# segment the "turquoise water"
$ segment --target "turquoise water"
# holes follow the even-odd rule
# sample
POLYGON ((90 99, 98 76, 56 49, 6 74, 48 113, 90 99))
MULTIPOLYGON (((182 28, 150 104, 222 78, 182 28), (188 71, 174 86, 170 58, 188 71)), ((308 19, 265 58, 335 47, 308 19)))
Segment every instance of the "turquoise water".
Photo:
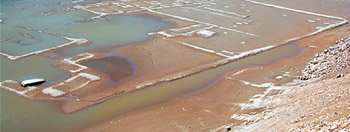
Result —
MULTIPOLYGON (((68 12, 63 10, 67 7, 72 7, 80 3, 73 3, 67 0, 63 1, 56 0, 52 1, 38 0, 16 0, 18 1, 3 0, 1 3, 1 17, 4 21, 1 25, 1 40, 7 40, 0 43, 0 51, 6 53, 13 55, 20 55, 57 46, 68 42, 66 40, 49 34, 74 38, 83 38, 91 41, 89 45, 75 46, 62 49, 62 56, 70 56, 82 53, 91 50, 122 45, 128 43, 133 43, 146 40, 150 38, 146 33, 156 31, 173 26, 173 23, 165 22, 155 17, 144 15, 133 15, 135 16, 126 15, 110 16, 105 19, 99 19, 89 20, 94 14, 81 10, 70 11, 68 12), (21 26, 43 31, 44 33, 21 29, 19 26, 21 26), (53 15, 43 15, 48 11, 53 15)), ((33 77, 45 78, 49 82, 62 79, 70 74, 54 66, 58 63, 49 58, 41 57, 37 55, 17 60, 14 62, 8 60, 2 56, 1 59, 1 81, 10 79, 13 80, 21 80, 33 77)), ((89 1, 84 2, 88 3, 89 1)))
POLYGON ((70 49, 64 49, 63 52, 66 55, 73 55, 79 53, 85 52, 86 50, 90 50, 121 45, 129 43, 133 43, 143 41, 151 37, 146 33, 158 31, 162 29, 167 28, 174 26, 174 24, 172 23, 162 21, 158 18, 147 15, 119 15, 115 16, 109 16, 105 18, 108 20, 98 19, 94 19, 93 21, 85 23, 76 23, 52 32, 59 34, 65 34, 65 36, 73 37, 78 38, 84 38, 93 42, 89 45, 83 46, 77 46, 70 49))
MULTIPOLYGON (((91 50, 122 45, 128 43, 133 43, 150 39, 147 33, 174 26, 174 23, 165 22, 155 17, 144 15, 127 16, 127 15, 110 16, 105 19, 99 19, 89 20, 95 15, 81 10, 66 12, 64 8, 76 5, 68 0, 53 0, 49 1, 43 0, 1 0, 1 19, 5 21, 1 25, 1 35, 0 51, 6 53, 13 55, 20 55, 39 50, 60 45, 68 41, 53 35, 75 38, 83 38, 91 41, 90 45, 75 46, 62 49, 63 56, 70 56, 82 53, 91 50), (19 26, 21 26, 43 31, 44 33, 21 29, 19 26), (48 12, 52 15, 43 15, 48 12)), ((33 132, 40 131, 60 132, 65 131, 74 131, 87 125, 106 118, 106 116, 98 116, 93 108, 84 110, 78 113, 72 114, 64 114, 57 108, 53 105, 45 102, 31 101, 16 95, 6 90, 1 89, 1 131, 6 132, 10 131, 14 132, 25 131, 33 132)), ((0 60, 1 66, 1 75, 0 80, 16 80, 20 81, 24 79, 39 77, 49 81, 43 85, 48 85, 54 81, 61 80, 69 76, 70 74, 56 67, 57 63, 54 59, 37 55, 28 57, 13 61, 9 60, 2 55, 0 60)), ((92 2, 87 0, 85 3, 92 2)))
POLYGON ((2 34, 1 35, 1 39, 7 39, 7 41, 3 42, 1 42, 1 47, 0 52, 1 52, 12 55, 22 55, 27 54, 33 52, 42 50, 58 46, 68 42, 67 40, 60 38, 55 37, 50 35, 38 33, 39 32, 25 30, 21 28, 15 27, 9 27, 5 26, 5 27, 1 29, 2 34), (20 34, 25 34, 29 35, 26 37, 20 34))
POLYGON ((57 46, 68 42, 66 40, 37 32, 25 30, 18 27, 18 26, 22 26, 35 29, 40 30, 46 33, 51 33, 50 30, 59 29, 67 25, 71 24, 75 21, 86 19, 94 15, 90 13, 86 13, 83 11, 67 12, 62 9, 75 5, 73 3, 67 0, 60 1, 58 0, 47 1, 45 0, 1 0, 1 19, 4 20, 1 24, 1 40, 4 42, 0 42, 1 47, 0 51, 12 55, 20 55, 57 46), (49 16, 44 14, 44 12, 53 12, 54 14, 49 16), (21 33, 28 34, 33 38, 24 37, 21 33), (65 4, 57 4, 60 2, 65 4), (76 17, 73 16, 72 13, 76 15, 76 17))
MULTIPOLYGON (((1 19, 4 20, 1 24, 1 34, 0 51, 6 53, 13 55, 21 55, 35 51, 40 50, 54 46, 57 46, 67 42, 66 40, 48 35, 20 28, 17 26, 22 26, 44 31, 46 33, 50 33, 48 30, 52 28, 58 29, 77 20, 86 19, 94 15, 88 13, 84 13, 81 11, 76 11, 82 14, 88 14, 86 15, 78 15, 74 18, 71 14, 74 12, 66 12, 62 10, 66 7, 73 6, 74 4, 68 0, 52 0, 48 2, 45 0, 1 0, 1 19), (54 16, 56 15, 49 16, 43 15, 43 12, 55 9, 59 9, 59 10, 54 11, 61 15, 54 16), (58 5, 59 1, 66 4, 58 5), (62 5, 62 9, 58 7, 62 5), (22 35, 27 33, 27 36, 22 35)), ((62 79, 70 75, 68 73, 56 67, 57 62, 52 59, 35 55, 14 61, 11 61, 1 55, 1 61, 0 69, 1 75, 0 80, 15 80, 22 81, 20 80, 36 77, 44 78, 49 82, 45 84, 48 84, 53 81, 62 79)))
POLYGON ((47 83, 51 83, 51 81, 59 80, 69 75, 67 72, 54 66, 57 62, 49 58, 38 56, 33 56, 21 59, 22 60, 13 61, 9 60, 2 56, 1 57, 1 62, 0 60, 1 68, 1 80, 16 80, 21 81, 25 79, 34 78, 45 78, 47 81, 47 83))

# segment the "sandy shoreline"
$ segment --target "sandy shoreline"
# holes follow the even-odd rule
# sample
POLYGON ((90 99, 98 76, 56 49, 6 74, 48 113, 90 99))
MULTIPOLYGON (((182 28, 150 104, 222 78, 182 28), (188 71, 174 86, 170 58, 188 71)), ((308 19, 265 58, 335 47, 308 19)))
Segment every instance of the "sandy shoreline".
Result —
MULTIPOLYGON (((233 75, 243 69, 240 69, 227 74, 213 86, 203 91, 191 95, 176 101, 158 106, 147 108, 116 117, 105 122, 97 124, 85 129, 84 131, 121 131, 125 130, 144 131, 157 130, 155 131, 169 130, 180 131, 184 130, 197 131, 203 131, 214 130, 221 127, 223 125, 237 125, 244 122, 244 121, 229 118, 234 114, 239 114, 262 111, 261 109, 243 110, 237 105, 242 102, 246 102, 251 96, 264 92, 267 88, 259 88, 247 85, 244 87, 251 87, 251 90, 240 90, 232 87, 232 84, 237 85, 242 85, 240 81, 243 80, 249 80, 251 84, 262 84, 267 81, 275 84, 279 86, 287 83, 301 75, 300 71, 304 68, 305 64, 313 58, 313 54, 322 51, 328 47, 334 45, 335 41, 349 34, 347 30, 348 25, 337 28, 319 34, 296 41, 294 42, 301 45, 304 50, 304 54, 300 57, 282 60, 275 64, 267 66, 265 66, 261 69, 253 67, 243 68, 245 71, 240 74, 233 75), (282 75, 283 79, 277 79, 275 78, 282 75), (136 128, 133 126, 144 126, 140 128, 136 128), (248 76, 254 74, 254 77, 248 76)), ((279 90, 274 91, 278 93, 279 90)))

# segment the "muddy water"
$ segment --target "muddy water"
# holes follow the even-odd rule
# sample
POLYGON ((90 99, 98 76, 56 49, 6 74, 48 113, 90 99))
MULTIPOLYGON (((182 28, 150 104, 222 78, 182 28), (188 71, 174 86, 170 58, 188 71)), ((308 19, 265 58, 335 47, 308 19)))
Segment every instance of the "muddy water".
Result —
POLYGON ((28 131, 26 132, 43 131, 57 132, 66 131, 76 131, 94 123, 106 120, 115 116, 142 108, 166 102, 196 91, 203 89, 209 86, 218 79, 225 73, 235 69, 250 65, 264 65, 271 64, 281 59, 298 56, 298 55, 302 54, 302 49, 296 44, 288 44, 272 50, 240 60, 212 69, 184 78, 144 89, 118 97, 112 99, 102 103, 72 114, 62 114, 55 106, 48 103, 27 100, 5 90, 1 90, 1 131, 28 131))
POLYGON ((113 86, 117 84, 122 81, 132 77, 136 74, 134 73, 137 69, 133 63, 127 58, 123 56, 119 55, 120 56, 112 56, 96 59, 87 61, 81 64, 84 65, 94 69, 107 75, 109 78, 111 82, 110 86, 113 86))

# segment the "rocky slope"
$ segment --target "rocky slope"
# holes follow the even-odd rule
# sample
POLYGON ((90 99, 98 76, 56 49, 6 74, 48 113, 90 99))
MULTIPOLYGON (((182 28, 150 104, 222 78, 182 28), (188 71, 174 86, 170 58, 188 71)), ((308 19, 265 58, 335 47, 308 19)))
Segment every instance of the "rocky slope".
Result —
POLYGON ((253 123, 239 126, 232 129, 235 131, 329 131, 350 132, 350 52, 350 35, 334 43, 337 45, 332 46, 320 53, 316 54, 314 59, 310 61, 303 71, 303 75, 299 79, 294 81, 299 83, 297 86, 289 87, 281 94, 273 97, 269 102, 273 102, 265 106, 267 109, 261 114, 255 115, 260 119, 253 123))
MULTIPOLYGON (((309 63, 303 71, 303 76, 299 79, 306 80, 321 77, 325 75, 329 75, 343 70, 349 68, 350 64, 350 36, 347 36, 340 40, 336 42, 335 41, 336 46, 332 46, 327 49, 326 49, 321 53, 316 54, 314 59, 311 61, 309 63)), ((336 75, 339 77, 343 76, 343 74, 338 74, 340 75, 336 75)))

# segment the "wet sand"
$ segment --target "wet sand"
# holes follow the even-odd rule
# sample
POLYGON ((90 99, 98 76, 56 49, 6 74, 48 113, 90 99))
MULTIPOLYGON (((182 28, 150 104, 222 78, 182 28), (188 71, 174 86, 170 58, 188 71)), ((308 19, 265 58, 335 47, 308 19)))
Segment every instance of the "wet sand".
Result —
MULTIPOLYGON (((139 110, 113 118, 107 121, 93 125, 83 130, 84 131, 126 131, 126 130, 141 131, 204 131, 225 129, 222 126, 230 124, 237 125, 245 121, 231 119, 230 117, 234 114, 251 113, 262 111, 258 109, 241 110, 237 103, 250 102, 247 100, 254 95, 263 93, 267 88, 255 87, 240 82, 243 80, 248 81, 253 84, 260 84, 268 82, 274 83, 277 85, 283 85, 301 75, 300 71, 303 69, 307 62, 313 58, 313 54, 322 51, 326 48, 334 44, 335 41, 349 34, 349 24, 338 28, 323 32, 319 34, 296 41, 304 50, 303 55, 298 57, 281 60, 274 64, 261 67, 256 67, 252 66, 236 70, 226 74, 216 83, 204 90, 174 101, 168 103, 139 110), (277 76, 282 76, 283 78, 276 79, 277 76), (246 70, 240 74, 238 74, 241 70, 246 70)), ((278 93, 278 90, 271 93, 269 94, 274 94, 278 93)))

